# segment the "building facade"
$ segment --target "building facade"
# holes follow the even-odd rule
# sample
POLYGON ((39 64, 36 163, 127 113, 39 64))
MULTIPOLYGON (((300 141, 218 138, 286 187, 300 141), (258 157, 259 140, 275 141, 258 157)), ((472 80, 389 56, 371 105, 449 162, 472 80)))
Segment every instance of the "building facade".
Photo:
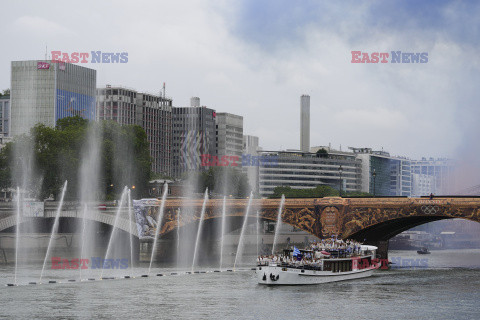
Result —
POLYGON ((410 196, 412 191, 412 183, 411 160, 401 157, 394 157, 385 151, 375 151, 370 148, 350 148, 356 156, 362 163, 362 184, 361 191, 370 193, 377 196, 410 196))
POLYGON ((435 193, 435 180, 434 176, 432 176, 425 174, 412 173, 412 194, 410 194, 414 197, 417 197, 429 195, 435 193))
POLYGON ((50 61, 32 60, 30 61, 12 61, 11 66, 11 111, 10 132, 12 136, 29 132, 30 128, 39 123, 52 127, 56 125, 57 120, 65 117, 78 116, 94 121, 96 113, 95 108, 96 70, 91 69, 77 65, 63 62, 54 63, 50 61))
POLYGON ((216 127, 217 135, 216 139, 217 143, 217 153, 219 157, 224 156, 238 156, 240 159, 242 155, 243 143, 243 117, 241 116, 228 113, 216 113, 216 127))
MULTIPOLYGON (((215 110, 202 106, 193 106, 189 107, 172 107, 173 137, 173 172, 174 177, 179 178, 186 172, 207 169, 202 166, 201 155, 209 154, 211 156, 217 156, 216 135, 216 126, 215 122, 216 114, 215 110)), ((195 97, 191 102, 200 105, 199 98, 195 97)))
POLYGON ((273 193, 274 188, 278 186, 287 186, 298 189, 314 188, 319 185, 327 185, 343 192, 358 192, 361 188, 361 177, 362 163, 351 153, 336 151, 330 151, 326 156, 320 156, 315 153, 305 153, 298 151, 262 151, 258 153, 265 159, 273 158, 275 161, 261 161, 259 164, 259 192, 261 196, 265 197, 273 193))
POLYGON ((5 96, 0 96, 0 135, 3 137, 9 137, 10 135, 10 97, 8 94, 7 96, 3 95, 5 96))
POLYGON ((152 171, 167 176, 173 176, 172 117, 172 99, 157 95, 139 92, 135 90, 118 86, 114 87, 107 85, 106 88, 101 88, 97 89, 97 116, 98 120, 109 120, 114 121, 122 125, 139 125, 145 130, 149 144, 150 155, 152 158, 152 171))
POLYGON ((434 178, 434 184, 431 189, 431 193, 438 195, 447 195, 453 193, 454 177, 454 172, 456 168, 456 162, 450 159, 446 159, 422 158, 422 160, 411 160, 411 169, 413 174, 427 175, 434 178))

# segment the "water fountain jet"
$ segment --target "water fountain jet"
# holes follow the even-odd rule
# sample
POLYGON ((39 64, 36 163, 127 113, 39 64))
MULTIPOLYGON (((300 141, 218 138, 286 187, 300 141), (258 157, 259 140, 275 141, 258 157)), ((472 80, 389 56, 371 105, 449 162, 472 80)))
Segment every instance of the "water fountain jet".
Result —
POLYGON ((250 195, 244 219, 240 236, 238 245, 237 246, 237 250, 235 258, 233 270, 235 270, 239 257, 241 257, 243 253, 243 249, 244 235, 247 224, 250 209, 253 197, 253 192, 251 192, 250 195))
POLYGON ((52 242, 54 235, 57 231, 59 222, 59 218, 63 204, 65 194, 67 187, 68 182, 66 181, 65 180, 64 186, 61 193, 60 202, 57 209, 53 226, 52 227, 51 235, 49 241, 46 254, 44 260, 42 270, 40 276, 39 282, 40 284, 44 273, 45 267, 50 253, 52 242))
POLYGON ((208 200, 208 189, 207 187, 204 195, 204 199, 201 212, 199 224, 197 234, 192 264, 192 272, 194 269, 199 243, 201 236, 204 219, 204 217, 206 209, 206 204, 208 200))
POLYGON ((225 195, 223 199, 222 214, 222 219, 221 234, 221 238, 220 257, 220 264, 219 266, 220 270, 222 269, 223 259, 224 242, 225 234, 226 214, 226 197, 225 195))
POLYGON ((149 265, 148 274, 150 274, 153 260, 157 247, 158 238, 160 233, 163 220, 165 204, 167 195, 168 193, 168 185, 166 182, 164 185, 164 190, 163 192, 161 205, 157 217, 157 228, 156 226, 154 241, 152 249, 150 261, 149 265))
POLYGON ((276 244, 278 240, 278 238, 282 224, 282 216, 283 208, 285 200, 285 196, 283 194, 281 198, 281 199, 277 216, 277 223, 275 229, 275 234, 273 243, 272 248, 272 255, 276 254, 275 253, 276 244))
POLYGON ((17 207, 16 228, 16 238, 15 243, 16 241, 15 261, 15 268, 14 285, 17 285, 17 281, 18 263, 19 242, 20 230, 20 216, 21 212, 20 207, 20 189, 21 188, 17 187, 17 207))
MULTIPOLYGON (((107 248, 104 260, 108 259, 111 249, 114 237, 115 232, 117 228, 117 225, 118 221, 125 198, 126 194, 127 194, 128 188, 125 186, 122 193, 120 201, 119 206, 115 215, 114 225, 113 226, 107 248)), ((103 273, 105 269, 102 264, 100 279, 103 279, 103 273)))

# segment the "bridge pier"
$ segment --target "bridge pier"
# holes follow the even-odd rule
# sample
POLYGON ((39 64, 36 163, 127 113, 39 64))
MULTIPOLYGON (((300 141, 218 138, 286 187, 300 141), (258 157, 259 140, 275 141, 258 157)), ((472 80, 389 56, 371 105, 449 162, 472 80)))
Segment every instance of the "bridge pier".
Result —
POLYGON ((367 243, 378 247, 377 254, 377 256, 381 259, 388 259, 388 249, 389 241, 387 240, 380 240, 378 241, 372 242, 367 243))

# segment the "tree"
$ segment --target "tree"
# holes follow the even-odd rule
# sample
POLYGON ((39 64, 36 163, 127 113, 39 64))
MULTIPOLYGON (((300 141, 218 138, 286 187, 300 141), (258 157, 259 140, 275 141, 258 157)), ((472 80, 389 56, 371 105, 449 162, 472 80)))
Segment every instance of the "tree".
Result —
POLYGON ((3 96, 9 96, 10 94, 10 89, 6 89, 4 90, 2 91, 4 92, 0 92, 0 97, 3 96))
POLYGON ((219 195, 224 195, 243 198, 248 196, 250 192, 247 175, 236 168, 232 167, 211 167, 205 171, 194 171, 184 175, 181 179, 188 181, 196 181, 198 185, 194 187, 194 192, 203 193, 207 187, 210 193, 215 193, 219 195))
POLYGON ((82 162, 86 156, 84 148, 89 138, 87 134, 89 126, 103 133, 98 138, 98 142, 101 153, 100 167, 101 173, 99 191, 101 197, 108 199, 118 198, 125 185, 133 189, 134 196, 141 196, 146 195, 151 172, 151 158, 149 154, 149 145, 145 131, 137 125, 121 126, 113 122, 91 123, 78 116, 58 120, 55 128, 39 124, 32 128, 29 135, 16 137, 14 141, 6 145, 0 152, 0 187, 15 187, 19 185, 24 185, 20 174, 11 174, 18 171, 21 155, 33 151, 34 161, 31 165, 38 176, 32 180, 39 182, 37 197, 41 199, 60 192, 65 180, 69 181, 66 198, 79 198, 79 175, 82 162), (14 150, 20 150, 17 154, 14 150))
POLYGON ((326 158, 328 157, 328 153, 326 149, 322 148, 318 150, 317 149, 316 156, 322 158, 326 158))
MULTIPOLYGON (((273 193, 269 198, 280 198, 283 194, 287 198, 319 198, 326 197, 339 196, 339 191, 327 185, 319 185, 314 188, 304 189, 294 189, 289 186, 279 186, 275 187, 273 193)), ((362 192, 348 192, 344 194, 342 192, 342 197, 371 197, 372 195, 368 193, 362 192)))

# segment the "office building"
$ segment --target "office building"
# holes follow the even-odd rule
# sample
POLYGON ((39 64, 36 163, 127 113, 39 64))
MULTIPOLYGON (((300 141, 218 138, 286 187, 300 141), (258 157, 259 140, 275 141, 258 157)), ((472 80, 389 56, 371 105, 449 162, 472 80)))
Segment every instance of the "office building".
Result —
POLYGON ((228 113, 218 113, 216 114, 217 146, 217 153, 219 157, 224 156, 238 156, 240 159, 242 155, 243 143, 243 118, 244 117, 228 113))
POLYGON ((191 99, 191 107, 172 107, 173 137, 173 163, 174 177, 179 178, 186 172, 209 169, 201 166, 201 155, 208 154, 211 156, 217 156, 216 137, 216 126, 215 122, 216 114, 215 110, 200 105, 200 99, 195 97, 191 99))
POLYGON ((362 164, 362 184, 361 191, 370 193, 379 196, 410 196, 412 191, 411 160, 403 157, 397 157, 391 156, 387 151, 375 151, 370 148, 350 148, 362 164))
POLYGON ((10 96, 8 95, 4 95, 0 96, 0 135, 3 137, 8 137, 10 134, 10 96))
POLYGON ((152 158, 152 171, 156 173, 160 173, 166 176, 172 176, 173 172, 172 125, 172 99, 159 95, 139 92, 129 88, 107 85, 106 88, 101 88, 97 89, 97 118, 100 120, 111 120, 123 125, 139 125, 145 130, 149 144, 150 155, 152 158))
POLYGON ((357 159, 353 153, 330 150, 327 154, 321 155, 314 153, 305 153, 297 151, 260 151, 259 153, 265 160, 259 162, 259 191, 260 195, 265 197, 273 193, 274 188, 278 186, 289 186, 292 188, 301 189, 314 188, 319 185, 327 185, 343 192, 358 192, 361 188, 361 173, 362 165, 361 161, 357 159))
POLYGON ((29 132, 30 128, 39 123, 54 127, 58 119, 73 116, 79 116, 94 121, 96 112, 95 108, 96 70, 73 64, 60 62, 54 64, 50 61, 33 60, 31 61, 12 61, 11 66, 11 111, 10 132, 12 136, 29 132))

